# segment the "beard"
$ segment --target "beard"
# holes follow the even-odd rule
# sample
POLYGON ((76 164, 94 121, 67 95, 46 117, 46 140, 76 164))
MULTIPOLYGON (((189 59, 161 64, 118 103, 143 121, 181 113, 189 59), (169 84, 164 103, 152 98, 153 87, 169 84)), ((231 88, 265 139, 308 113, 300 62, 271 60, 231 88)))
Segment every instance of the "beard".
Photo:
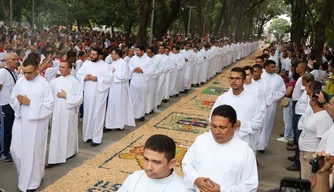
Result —
POLYGON ((97 62, 99 58, 98 57, 96 58, 91 58, 92 63, 93 62, 97 62))

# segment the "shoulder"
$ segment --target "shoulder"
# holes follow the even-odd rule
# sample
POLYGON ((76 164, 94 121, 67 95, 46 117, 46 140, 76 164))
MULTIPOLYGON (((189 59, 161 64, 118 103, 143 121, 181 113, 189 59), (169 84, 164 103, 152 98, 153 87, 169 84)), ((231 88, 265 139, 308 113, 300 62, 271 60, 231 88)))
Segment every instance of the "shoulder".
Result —
POLYGON ((189 188, 186 185, 184 180, 179 176, 175 173, 173 173, 174 175, 173 180, 170 186, 170 190, 181 192, 185 192, 188 191, 189 188))

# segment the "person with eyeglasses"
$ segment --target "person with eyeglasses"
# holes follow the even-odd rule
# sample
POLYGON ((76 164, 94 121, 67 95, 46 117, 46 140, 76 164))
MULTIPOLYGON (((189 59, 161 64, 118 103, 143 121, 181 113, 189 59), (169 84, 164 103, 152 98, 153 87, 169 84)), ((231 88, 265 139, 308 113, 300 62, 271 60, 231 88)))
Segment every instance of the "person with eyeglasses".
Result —
POLYGON ((258 137, 254 137, 254 134, 261 132, 263 125, 263 120, 265 113, 258 101, 258 97, 248 90, 244 89, 244 82, 246 78, 246 73, 244 69, 239 67, 235 67, 231 69, 229 80, 231 88, 225 93, 218 97, 213 107, 212 113, 214 109, 221 105, 229 105, 233 107, 238 115, 239 119, 242 123, 239 129, 235 133, 237 137, 249 144, 250 147, 256 152, 257 149, 258 137))
POLYGON ((54 101, 51 87, 48 81, 39 74, 39 69, 36 60, 27 59, 23 62, 22 69, 24 76, 18 79, 11 94, 10 100, 10 104, 15 113, 15 118, 12 131, 12 141, 10 149, 14 163, 16 167, 18 175, 18 190, 26 192, 32 192, 37 190, 40 186, 45 173, 45 163, 47 142, 49 119, 54 107, 54 101))
POLYGON ((238 138, 235 134, 243 123, 239 118, 235 109, 229 105, 220 105, 213 110, 211 118, 211 132, 207 132, 197 137, 195 141, 185 155, 182 162, 182 166, 184 173, 184 178, 189 187, 193 188, 197 191, 242 191, 253 192, 257 191, 258 183, 258 174, 256 161, 254 153, 247 143, 238 138))

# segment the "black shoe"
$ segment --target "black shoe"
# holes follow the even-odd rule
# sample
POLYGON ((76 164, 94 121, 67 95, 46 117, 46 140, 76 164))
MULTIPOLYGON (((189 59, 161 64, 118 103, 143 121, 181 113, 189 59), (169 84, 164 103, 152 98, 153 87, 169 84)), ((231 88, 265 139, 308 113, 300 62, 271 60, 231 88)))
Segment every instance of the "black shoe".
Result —
POLYGON ((201 85, 204 85, 204 82, 201 82, 201 85))
POLYGON ((110 132, 111 130, 112 129, 107 129, 105 126, 103 129, 103 132, 110 132))
POLYGON ((286 168, 288 171, 300 171, 300 168, 298 167, 292 166, 290 166, 286 168))
POLYGON ((154 112, 154 110, 150 110, 152 111, 148 114, 153 114, 154 112))
POLYGON ((68 160, 76 156, 76 152, 75 154, 67 158, 67 160, 68 160))
POLYGON ((199 83, 198 84, 197 82, 196 87, 199 87, 199 83))
POLYGON ((94 147, 99 145, 101 144, 97 143, 91 142, 91 146, 94 147))
POLYGON ((163 102, 166 103, 169 101, 166 99, 164 99, 163 102))
POLYGON ((29 189, 27 190, 25 191, 27 192, 37 192, 37 189, 29 189))
POLYGON ((179 94, 176 94, 175 97, 179 97, 179 94))
POLYGON ((184 94, 185 92, 186 91, 181 91, 180 94, 184 94))
POLYGON ((46 169, 51 168, 55 166, 60 165, 58 164, 49 164, 45 165, 45 168, 48 168, 46 169))
POLYGON ((265 150, 258 150, 258 152, 264 154, 265 150))
POLYGON ((283 133, 278 136, 283 137, 284 137, 284 133, 283 133))
POLYGON ((145 121, 145 117, 142 117, 138 120, 142 122, 145 121))
POLYGON ((84 142, 86 143, 92 142, 92 139, 88 139, 88 140, 84 142))
POLYGON ((190 90, 187 90, 183 91, 187 94, 189 91, 190 90))
POLYGON ((294 162, 296 159, 296 155, 292 156, 287 157, 287 159, 294 162))

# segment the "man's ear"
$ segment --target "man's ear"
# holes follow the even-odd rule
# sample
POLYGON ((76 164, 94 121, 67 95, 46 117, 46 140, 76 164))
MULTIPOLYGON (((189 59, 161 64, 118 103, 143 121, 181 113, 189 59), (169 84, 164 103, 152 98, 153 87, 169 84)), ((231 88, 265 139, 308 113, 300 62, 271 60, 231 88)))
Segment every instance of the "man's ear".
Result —
POLYGON ((170 170, 171 169, 176 165, 177 161, 176 159, 172 159, 171 161, 170 159, 169 165, 170 170))
POLYGON ((234 131, 236 131, 239 127, 240 129, 241 123, 241 121, 239 120, 238 119, 236 123, 235 123, 233 127, 234 131))

